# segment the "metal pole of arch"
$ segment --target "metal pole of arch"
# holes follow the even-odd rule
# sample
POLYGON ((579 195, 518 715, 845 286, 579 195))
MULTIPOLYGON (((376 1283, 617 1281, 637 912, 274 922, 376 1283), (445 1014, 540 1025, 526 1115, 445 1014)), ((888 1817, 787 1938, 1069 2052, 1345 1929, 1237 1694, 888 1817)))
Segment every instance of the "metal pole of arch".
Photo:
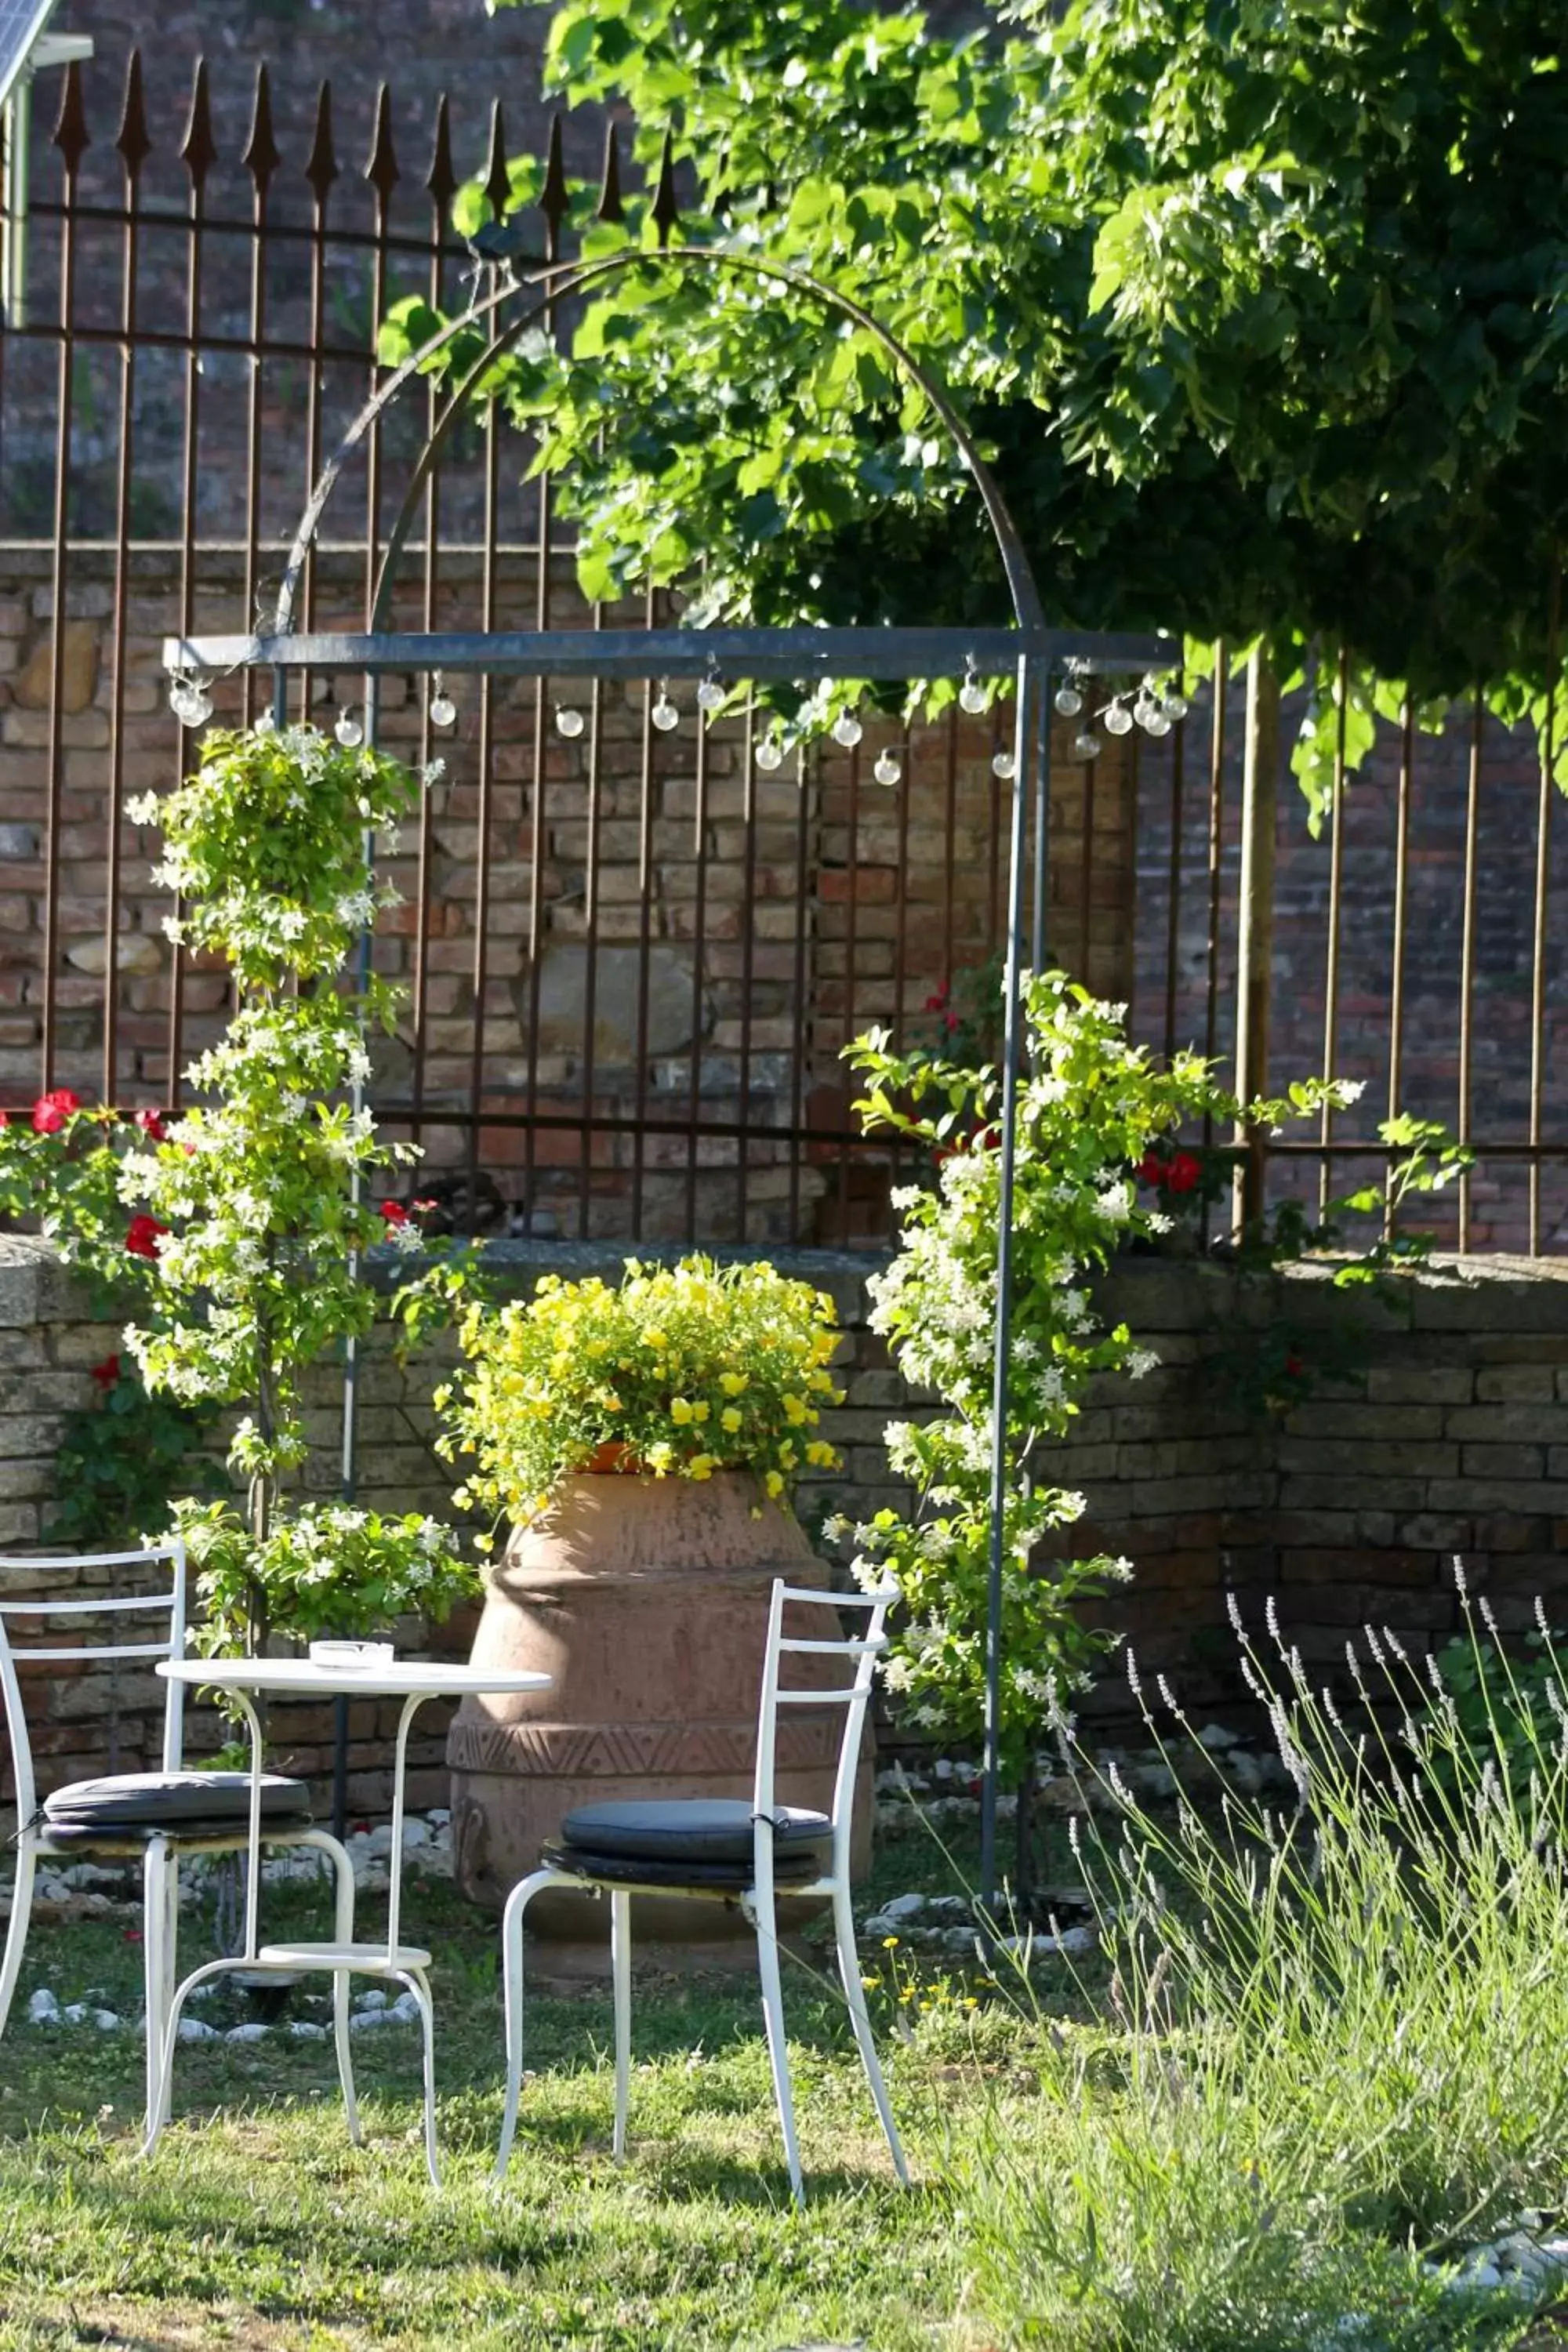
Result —
POLYGON ((984 1666, 981 1890, 984 1937, 989 1945, 995 1936, 998 1887, 996 1837, 1001 1759, 1001 1697, 1007 1489, 1010 1463, 1007 1444, 1017 1105, 1022 1035, 1021 986, 1024 971, 1028 803, 1031 782, 1028 754, 1033 699, 1045 694, 1047 679, 1026 656, 1017 666, 1005 992, 995 1313, 993 1360, 990 1523, 984 1666))

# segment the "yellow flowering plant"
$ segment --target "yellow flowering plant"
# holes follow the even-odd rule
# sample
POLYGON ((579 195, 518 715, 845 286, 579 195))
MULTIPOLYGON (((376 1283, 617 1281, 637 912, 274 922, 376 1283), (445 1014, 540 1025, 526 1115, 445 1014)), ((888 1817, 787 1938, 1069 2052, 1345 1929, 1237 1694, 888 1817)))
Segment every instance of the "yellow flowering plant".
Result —
POLYGON ((467 1365, 435 1394, 444 1426, 437 1443, 447 1460, 474 1459, 457 1502, 524 1525, 541 1516, 562 1477, 601 1468, 704 1481, 721 1471, 752 1471, 768 1496, 783 1501, 804 1469, 837 1467, 835 1449, 816 1433, 823 1410, 844 1401, 830 1368, 839 1340, 832 1298, 764 1263, 724 1267, 693 1255, 670 1267, 628 1260, 621 1281, 542 1279, 530 1301, 470 1307, 458 1328, 467 1365))

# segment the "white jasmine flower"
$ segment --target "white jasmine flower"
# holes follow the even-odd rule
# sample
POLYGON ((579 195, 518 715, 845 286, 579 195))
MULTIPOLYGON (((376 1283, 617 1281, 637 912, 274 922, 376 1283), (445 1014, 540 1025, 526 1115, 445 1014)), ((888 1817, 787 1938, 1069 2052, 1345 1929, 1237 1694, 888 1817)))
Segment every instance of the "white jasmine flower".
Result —
POLYGON ((1133 1381, 1141 1380, 1159 1366, 1160 1358, 1154 1351, 1146 1349, 1133 1348, 1126 1359, 1125 1369, 1133 1381))

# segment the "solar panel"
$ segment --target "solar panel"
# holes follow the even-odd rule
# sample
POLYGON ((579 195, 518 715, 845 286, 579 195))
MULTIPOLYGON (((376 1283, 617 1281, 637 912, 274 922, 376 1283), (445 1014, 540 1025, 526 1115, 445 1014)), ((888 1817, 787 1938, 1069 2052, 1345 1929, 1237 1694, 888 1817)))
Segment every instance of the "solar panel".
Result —
POLYGON ((8 100, 57 5, 57 0, 0 0, 0 106, 8 100))

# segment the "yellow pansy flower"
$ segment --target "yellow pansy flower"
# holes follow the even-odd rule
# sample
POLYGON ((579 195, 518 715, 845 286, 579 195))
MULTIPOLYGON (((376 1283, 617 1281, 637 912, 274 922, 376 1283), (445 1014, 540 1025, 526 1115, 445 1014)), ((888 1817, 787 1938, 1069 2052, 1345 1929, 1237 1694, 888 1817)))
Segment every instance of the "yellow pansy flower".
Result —
POLYGON ((731 1398, 740 1395, 747 1386, 747 1377, 743 1374, 732 1371, 726 1371, 721 1375, 720 1385, 725 1394, 731 1398))
POLYGON ((671 1400, 669 1408, 670 1419, 678 1426, 688 1426, 694 1418, 693 1409, 690 1402, 682 1397, 676 1397, 671 1400))
POLYGON ((721 1415, 721 1426, 729 1434, 738 1433, 742 1424, 742 1417, 738 1409, 731 1405, 724 1409, 721 1415))
POLYGON ((706 1454, 699 1454, 689 1459, 687 1466, 689 1475, 695 1480, 704 1481, 710 1478, 717 1465, 715 1458, 706 1454))

